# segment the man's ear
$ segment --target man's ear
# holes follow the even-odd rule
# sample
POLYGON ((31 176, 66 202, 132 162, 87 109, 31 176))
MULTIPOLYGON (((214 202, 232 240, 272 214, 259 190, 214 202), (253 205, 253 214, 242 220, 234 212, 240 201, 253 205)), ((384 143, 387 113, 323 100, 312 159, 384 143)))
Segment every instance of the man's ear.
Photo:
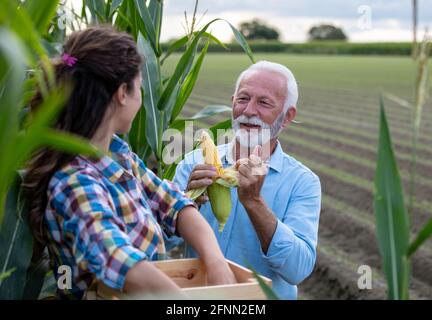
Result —
POLYGON ((122 83, 114 94, 114 96, 113 96, 116 103, 121 106, 125 106, 126 105, 127 91, 127 87, 126 83, 122 83))
POLYGON ((282 124, 282 128, 285 128, 288 124, 289 123, 295 118, 296 114, 296 108, 294 107, 290 107, 287 112, 285 116, 284 120, 282 124))

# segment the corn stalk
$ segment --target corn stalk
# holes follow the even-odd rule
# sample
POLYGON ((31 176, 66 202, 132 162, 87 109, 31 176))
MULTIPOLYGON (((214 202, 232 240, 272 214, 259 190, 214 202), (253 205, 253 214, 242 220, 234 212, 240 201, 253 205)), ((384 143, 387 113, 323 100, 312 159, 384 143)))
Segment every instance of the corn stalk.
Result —
MULTIPOLYGON (((178 128, 178 118, 194 87, 206 55, 209 42, 213 42, 226 48, 222 42, 206 31, 213 24, 220 21, 228 23, 237 41, 242 47, 253 63, 254 61, 252 53, 246 41, 239 31, 228 22, 222 19, 214 19, 200 28, 197 27, 197 13, 198 1, 196 1, 190 27, 187 34, 173 43, 166 51, 162 52, 160 44, 160 36, 163 12, 163 1, 159 0, 139 1, 141 0, 105 1, 84 0, 84 5, 91 14, 90 20, 94 23, 109 23, 121 30, 125 30, 135 37, 140 51, 144 56, 145 60, 142 70, 142 77, 143 105, 134 121, 130 132, 127 138, 133 150, 146 162, 150 162, 151 158, 157 165, 158 176, 166 176, 165 171, 173 169, 170 163, 164 163, 162 155, 164 147, 162 136, 164 131, 170 128, 178 128), (167 77, 163 77, 161 70, 163 62, 174 53, 182 50, 182 52, 173 73, 167 77), (199 53, 198 48, 201 41, 206 41, 203 47, 199 53)), ((226 106, 208 106, 203 109, 207 117, 229 110, 226 106)), ((192 117, 181 121, 194 121, 199 117, 192 117)))

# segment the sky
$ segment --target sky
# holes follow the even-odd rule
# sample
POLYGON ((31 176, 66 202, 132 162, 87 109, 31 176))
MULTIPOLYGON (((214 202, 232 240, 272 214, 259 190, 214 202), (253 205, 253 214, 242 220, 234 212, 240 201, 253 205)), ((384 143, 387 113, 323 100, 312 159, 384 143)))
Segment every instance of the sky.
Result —
MULTIPOLYGON (((241 22, 258 18, 277 29, 281 36, 281 40, 285 42, 303 42, 307 40, 307 32, 312 25, 323 23, 330 23, 343 28, 350 41, 355 42, 412 41, 412 17, 411 0, 272 0, 200 0, 198 8, 198 19, 207 10, 199 25, 202 26, 207 22, 215 18, 224 18, 237 27, 241 22)), ((165 0, 161 40, 165 41, 185 35, 184 27, 185 23, 184 11, 187 11, 189 23, 193 11, 195 0, 165 0)), ((432 0, 419 0, 419 38, 422 37, 426 26, 432 31, 432 0)), ((227 23, 217 21, 211 28, 212 33, 223 41, 230 41, 233 35, 227 23)))

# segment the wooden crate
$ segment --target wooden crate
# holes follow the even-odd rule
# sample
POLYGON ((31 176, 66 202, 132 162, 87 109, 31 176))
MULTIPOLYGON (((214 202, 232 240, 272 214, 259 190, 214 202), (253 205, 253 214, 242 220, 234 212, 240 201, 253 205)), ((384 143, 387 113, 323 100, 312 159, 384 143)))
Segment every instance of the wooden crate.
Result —
MULTIPOLYGON (((207 284, 205 265, 198 259, 174 259, 172 260, 167 260, 151 262, 153 264, 167 275, 192 299, 215 299, 228 300, 237 299, 254 300, 267 299, 253 274, 250 270, 227 259, 228 263, 235 276, 238 283, 230 285, 217 285, 211 286, 207 284)), ((117 299, 122 299, 122 294, 99 283, 96 295, 88 298, 117 299)), ((264 276, 260 276, 268 286, 272 286, 272 281, 264 276)))

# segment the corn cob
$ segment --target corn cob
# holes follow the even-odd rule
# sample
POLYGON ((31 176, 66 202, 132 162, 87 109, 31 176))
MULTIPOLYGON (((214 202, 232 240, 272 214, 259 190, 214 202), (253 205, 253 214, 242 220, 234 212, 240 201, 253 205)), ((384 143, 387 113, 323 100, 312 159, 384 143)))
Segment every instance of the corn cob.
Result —
POLYGON ((216 178, 213 184, 207 187, 189 191, 187 195, 194 199, 195 199, 207 189, 207 193, 209 198, 213 213, 218 221, 219 223, 219 232, 222 231, 230 214, 232 205, 231 200, 231 192, 230 188, 233 187, 238 186, 238 172, 234 167, 228 168, 223 168, 219 157, 217 148, 209 135, 205 132, 203 132, 200 138, 200 147, 202 151, 205 164, 211 165, 216 168, 216 178))

